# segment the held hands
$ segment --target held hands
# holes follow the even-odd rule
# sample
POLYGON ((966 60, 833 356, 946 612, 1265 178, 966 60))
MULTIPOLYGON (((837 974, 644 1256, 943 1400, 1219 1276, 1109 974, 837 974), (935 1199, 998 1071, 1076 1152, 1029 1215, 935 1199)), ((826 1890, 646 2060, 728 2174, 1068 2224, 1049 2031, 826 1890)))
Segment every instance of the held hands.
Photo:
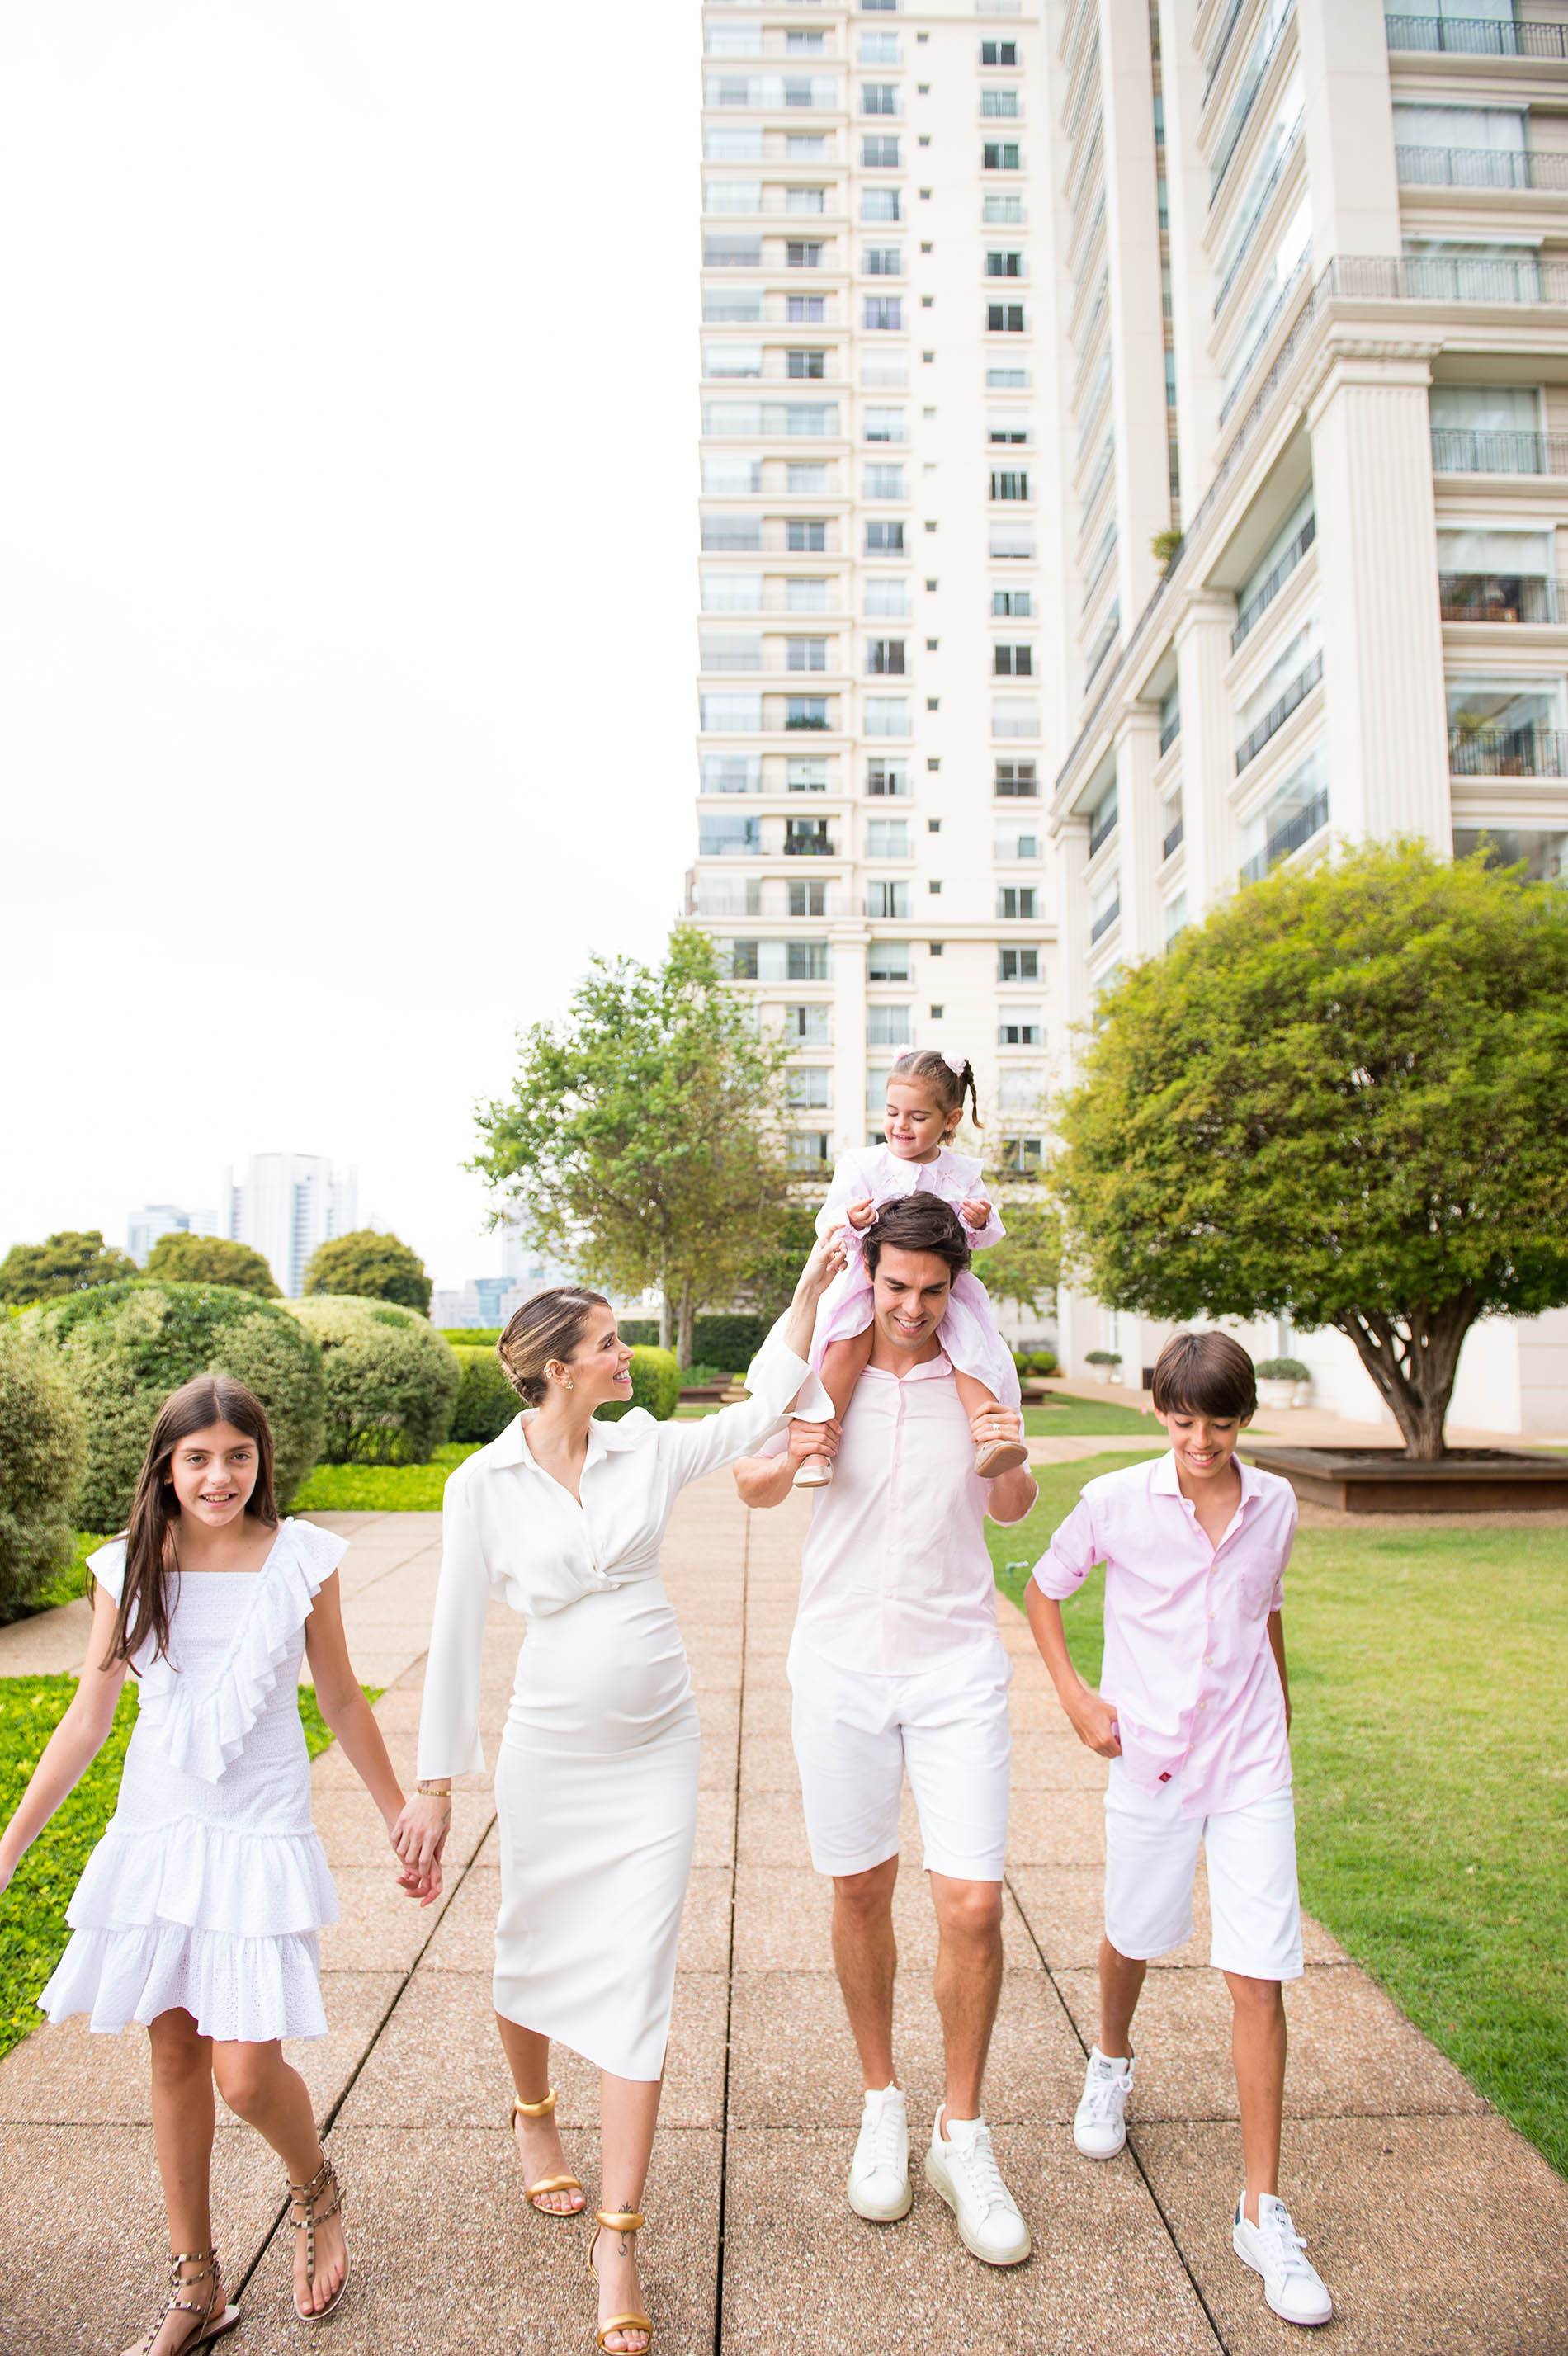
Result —
POLYGON ((875 1205, 873 1198, 869 1196, 849 1205, 845 1215, 850 1226, 861 1233, 871 1224, 875 1213, 875 1205))
POLYGON ((960 1205, 961 1214, 965 1225, 973 1229, 982 1229, 989 1224, 993 1215, 993 1205, 985 1197, 966 1198, 960 1205))
POLYGON ((1113 1758, 1121 1754, 1114 1706, 1098 1692, 1079 1680, 1076 1690, 1059 1695, 1065 1710, 1080 1740, 1100 1757, 1113 1758))
POLYGON ((401 1814, 390 1830, 390 1838, 402 1865, 397 1885, 424 1907, 439 1897, 443 1886, 441 1858, 451 1821, 450 1794, 414 1794, 406 1798, 401 1814))

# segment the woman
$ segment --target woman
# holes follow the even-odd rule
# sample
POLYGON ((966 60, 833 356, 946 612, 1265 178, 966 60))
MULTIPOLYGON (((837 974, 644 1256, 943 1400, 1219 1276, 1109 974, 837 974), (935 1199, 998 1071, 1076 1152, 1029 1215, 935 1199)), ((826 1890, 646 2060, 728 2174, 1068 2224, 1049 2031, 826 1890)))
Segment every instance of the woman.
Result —
POLYGON ((818 1302, 846 1258, 837 1237, 818 1243, 800 1275, 788 1318, 751 1368, 752 1397, 703 1420, 657 1422, 640 1409, 607 1425, 594 1419, 599 1407, 630 1398, 629 1353, 602 1297, 576 1287, 553 1288, 531 1299, 510 1320, 498 1349, 526 1412, 455 1472, 445 1489, 443 1555, 421 1719, 418 1794, 407 1803, 394 1839, 406 1866, 426 1873, 438 1858, 449 1819, 451 1777, 483 1769, 478 1717, 487 1605, 501 1594, 528 1623, 495 1776, 503 1887, 493 1987, 499 2029, 516 2088, 512 2115, 531 2205, 560 2218, 582 2212, 582 2185, 565 2168, 548 2072, 550 2039, 559 2038, 601 2067, 603 2208, 586 2254, 601 2283, 597 2345, 616 2356, 645 2356, 653 2330, 642 2308, 634 2244, 660 2099, 681 1916, 695 1833, 699 1726, 682 1638, 660 1579, 660 1543, 682 1486, 754 1451, 811 1377, 807 1361, 818 1302))

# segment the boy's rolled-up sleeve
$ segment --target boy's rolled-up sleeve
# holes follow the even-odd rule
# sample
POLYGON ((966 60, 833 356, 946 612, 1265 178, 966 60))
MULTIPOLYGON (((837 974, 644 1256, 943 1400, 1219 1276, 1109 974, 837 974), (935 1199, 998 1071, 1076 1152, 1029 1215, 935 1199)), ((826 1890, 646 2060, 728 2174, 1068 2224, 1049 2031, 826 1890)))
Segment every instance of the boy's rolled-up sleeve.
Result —
POLYGON ((1074 1594, 1105 1550, 1096 1539, 1093 1507, 1085 1495, 1056 1530, 1046 1551, 1033 1569, 1033 1581, 1046 1596, 1059 1601, 1074 1594))

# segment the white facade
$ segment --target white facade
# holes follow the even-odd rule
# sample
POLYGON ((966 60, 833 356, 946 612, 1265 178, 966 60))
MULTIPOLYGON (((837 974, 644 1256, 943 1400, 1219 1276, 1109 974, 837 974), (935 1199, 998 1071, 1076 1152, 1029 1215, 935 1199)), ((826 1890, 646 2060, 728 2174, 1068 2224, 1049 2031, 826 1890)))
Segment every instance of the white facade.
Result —
POLYGON ((1059 374, 1048 316, 1053 166, 1039 0, 992 6, 714 3, 705 11, 698 847, 687 903, 796 1050, 791 1076, 795 1155, 801 1171, 824 1173, 839 1150, 879 1136, 887 1066, 910 1043, 968 1055, 977 1070, 990 1168, 1038 1161, 1043 1101, 1061 1017, 1047 907, 1040 655, 1064 630, 1059 573, 1041 564, 1041 451, 1055 449, 1059 374))
POLYGON ((231 1169, 225 1175, 223 1232, 263 1254, 282 1291, 288 1297, 299 1296, 308 1261, 320 1243, 352 1231, 359 1225, 357 1170, 340 1175, 328 1158, 279 1152, 252 1155, 242 1184, 235 1184, 231 1169))
MULTIPOLYGON (((1528 24, 1503 0, 1394 14, 1357 0, 1052 0, 1036 92, 1056 148, 1036 299, 1065 398, 1044 470, 1042 564, 1060 584, 1067 627, 1050 641, 1043 703, 1066 1014, 1079 1023, 1122 963, 1157 955, 1182 924, 1282 861, 1324 857, 1332 839, 1410 834, 1467 851, 1483 830, 1542 875, 1561 876, 1568 849, 1568 616, 1561 586, 1568 499, 1568 9, 1536 0, 1528 24), (1150 541, 1178 528, 1186 536, 1167 577, 1150 541)), ((1500 1430, 1568 1429, 1568 1312, 1523 1326, 1497 1322, 1473 1333, 1461 1365, 1453 1418, 1500 1430)), ((1259 1355, 1287 1346, 1313 1365, 1322 1403, 1372 1419, 1382 1411, 1347 1341, 1270 1328, 1245 1334, 1259 1355)), ((1063 1359, 1076 1374, 1089 1348, 1116 1348, 1134 1386, 1165 1329, 1064 1298, 1063 1359)))
POLYGON ((220 1232, 217 1208, 187 1209, 167 1204, 145 1205, 126 1215, 126 1251, 139 1267, 145 1267, 156 1242, 166 1233, 185 1233, 216 1236, 220 1232))

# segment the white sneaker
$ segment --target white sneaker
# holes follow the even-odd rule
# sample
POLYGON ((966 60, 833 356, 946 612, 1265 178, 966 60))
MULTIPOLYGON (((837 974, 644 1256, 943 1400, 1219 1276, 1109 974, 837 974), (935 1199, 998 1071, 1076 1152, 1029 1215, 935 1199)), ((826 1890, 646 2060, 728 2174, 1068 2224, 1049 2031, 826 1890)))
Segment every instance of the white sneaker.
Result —
POLYGON ((993 2155, 990 2133, 983 2118, 947 2122, 947 2136, 942 2136, 945 2104, 937 2113, 924 2169, 929 2183, 954 2211, 961 2241, 973 2255, 993 2265, 1015 2265, 1031 2255, 1030 2233, 1001 2177, 993 2155))
POLYGON ((1263 2277, 1267 2305, 1283 2319, 1306 2327, 1326 2323, 1332 2315, 1332 2302, 1325 2285, 1305 2255, 1305 2243, 1295 2232, 1284 2204, 1274 2196, 1259 2196, 1259 2222, 1255 2227, 1244 2216, 1244 2197, 1237 2202, 1232 2242, 1238 2257, 1263 2277))
POLYGON ((874 2222, 892 2222, 906 2216, 913 2201, 908 2171, 909 2142, 905 2093, 892 2084, 885 2090, 865 2093, 859 2138, 848 2179, 848 2196, 851 2207, 860 2217, 874 2222))
POLYGON ((1133 2061, 1106 2058, 1096 2046, 1090 2052, 1082 2096, 1076 2111, 1073 2128, 1074 2143, 1079 2153, 1095 2160, 1107 2160, 1118 2155, 1126 2144, 1125 2106, 1133 2084, 1133 2061))

